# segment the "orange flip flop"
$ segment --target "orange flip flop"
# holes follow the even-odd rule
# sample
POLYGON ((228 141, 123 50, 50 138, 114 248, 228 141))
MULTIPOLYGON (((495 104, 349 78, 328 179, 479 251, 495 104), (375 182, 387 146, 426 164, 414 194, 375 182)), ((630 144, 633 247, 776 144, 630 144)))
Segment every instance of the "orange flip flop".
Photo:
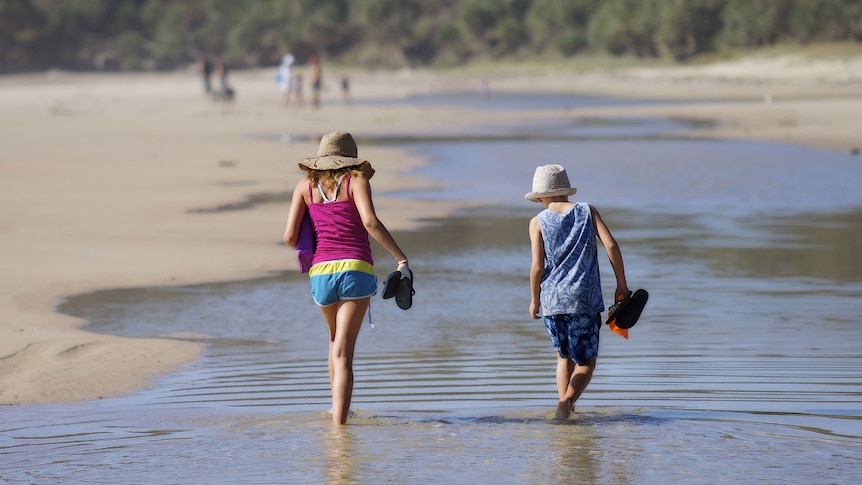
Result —
POLYGON ((612 331, 628 339, 628 330, 636 324, 648 300, 649 296, 648 292, 643 289, 639 289, 634 292, 629 291, 622 299, 618 301, 608 309, 608 318, 606 322, 612 331))

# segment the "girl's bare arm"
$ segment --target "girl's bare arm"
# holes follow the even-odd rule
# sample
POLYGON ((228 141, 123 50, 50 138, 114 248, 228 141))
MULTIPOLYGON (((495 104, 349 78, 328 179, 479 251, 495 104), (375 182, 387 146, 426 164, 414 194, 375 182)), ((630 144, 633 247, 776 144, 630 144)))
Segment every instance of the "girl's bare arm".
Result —
POLYGON ((350 185, 351 196, 356 206, 362 220, 364 226, 370 235, 399 262, 398 267, 406 265, 407 257, 399 246, 383 223, 378 218, 373 204, 370 184, 366 178, 362 176, 353 176, 350 185))
POLYGON ((299 237, 299 231, 302 219, 307 209, 307 204, 304 198, 304 192, 308 186, 308 180, 304 178, 297 183, 294 190, 287 220, 286 227, 283 237, 284 242, 291 248, 295 250, 299 237))

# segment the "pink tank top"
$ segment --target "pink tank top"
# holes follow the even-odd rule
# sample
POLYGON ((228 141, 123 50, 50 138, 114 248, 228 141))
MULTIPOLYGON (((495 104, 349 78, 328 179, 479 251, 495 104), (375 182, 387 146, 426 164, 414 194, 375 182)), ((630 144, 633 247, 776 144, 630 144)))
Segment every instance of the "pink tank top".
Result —
MULTIPOLYGON (((312 261, 313 265, 321 262, 350 259, 363 261, 373 265, 372 251, 368 234, 363 224, 359 213, 352 199, 340 201, 327 201, 323 193, 324 197, 324 203, 311 203, 308 208, 314 225, 317 241, 316 250, 312 261)), ((346 176, 345 189, 349 197, 349 189, 350 177, 346 176)), ((309 201, 313 200, 312 195, 312 187, 309 183, 309 201)))

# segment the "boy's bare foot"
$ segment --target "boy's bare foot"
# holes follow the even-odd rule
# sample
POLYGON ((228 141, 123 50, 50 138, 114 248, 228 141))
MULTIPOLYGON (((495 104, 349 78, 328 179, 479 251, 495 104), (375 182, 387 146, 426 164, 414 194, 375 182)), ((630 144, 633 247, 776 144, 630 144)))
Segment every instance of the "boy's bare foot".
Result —
POLYGON ((564 421, 568 419, 571 413, 572 405, 569 400, 559 402, 557 410, 554 417, 554 420, 559 421, 564 421))

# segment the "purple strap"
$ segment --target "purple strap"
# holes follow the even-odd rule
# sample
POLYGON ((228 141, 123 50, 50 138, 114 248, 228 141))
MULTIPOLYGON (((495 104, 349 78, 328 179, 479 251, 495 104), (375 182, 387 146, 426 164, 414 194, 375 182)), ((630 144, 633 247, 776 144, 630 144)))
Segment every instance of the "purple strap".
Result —
MULTIPOLYGON (((308 208, 307 208, 300 225, 299 237, 297 243, 297 256, 301 273, 307 273, 311 267, 316 245, 316 238, 313 223, 308 208)), ((311 197, 311 186, 309 183, 309 197, 311 197)))

